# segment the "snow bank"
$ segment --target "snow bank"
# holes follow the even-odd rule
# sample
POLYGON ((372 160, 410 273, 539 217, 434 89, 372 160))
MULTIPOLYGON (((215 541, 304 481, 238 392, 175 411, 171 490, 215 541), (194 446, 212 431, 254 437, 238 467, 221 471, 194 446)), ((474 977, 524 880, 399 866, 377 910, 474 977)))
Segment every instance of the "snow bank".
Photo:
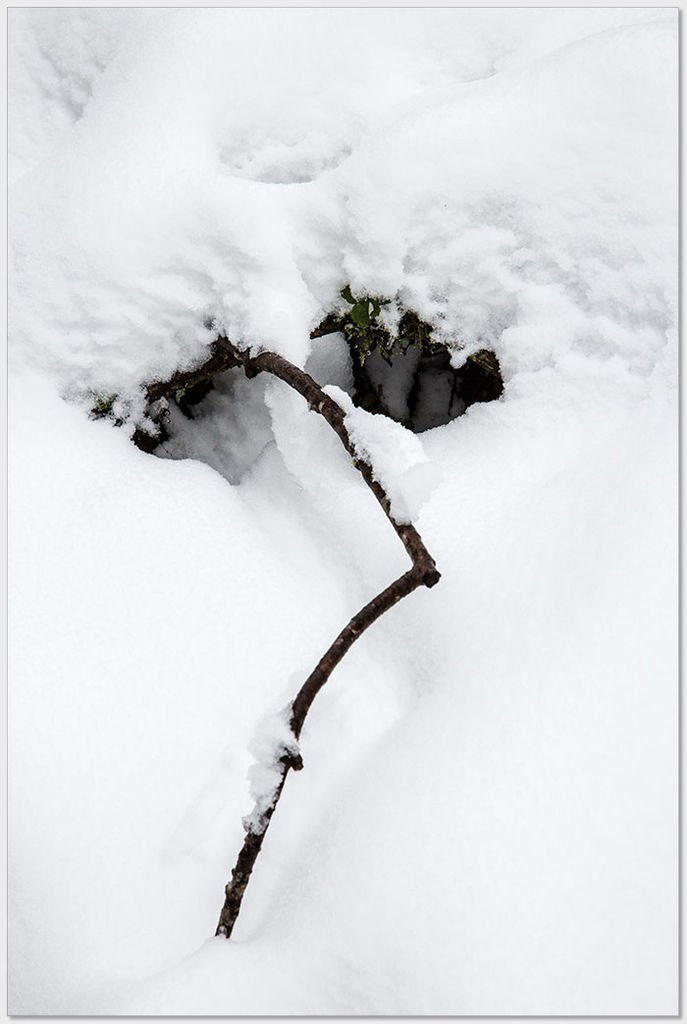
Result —
MULTIPOLYGON (((436 325, 453 345, 496 347, 508 374, 536 368, 571 351, 628 359, 646 372, 666 333, 662 260, 675 253, 676 45, 673 16, 624 11, 613 17, 641 24, 599 34, 529 63, 493 75, 494 60, 514 46, 498 12, 485 18, 453 12, 329 11, 179 11, 126 11, 126 30, 112 32, 107 57, 102 56, 102 13, 87 58, 104 66, 74 127, 16 182, 11 203, 13 356, 49 367, 68 392, 117 392, 134 399, 140 381, 164 374, 200 355, 213 334, 203 324, 213 319, 239 344, 274 347, 301 365, 309 352, 308 333, 348 281, 356 290, 395 295, 436 325), (337 68, 332 74, 330 53, 336 39, 337 68), (447 39, 462 39, 451 57, 447 39)), ((40 12, 17 12, 17 24, 37 34, 41 51, 51 49, 54 19, 44 25, 40 12)), ((39 130, 46 112, 36 99, 22 103, 22 115, 39 130)), ((515 18, 510 33, 519 36, 525 23, 515 18)), ((69 46, 62 43, 59 60, 68 61, 69 46)), ((68 20, 63 35, 76 34, 68 20)))
POLYGON ((11 1013, 668 1014, 677 1010, 677 884, 677 417, 677 15, 666 10, 144 10, 10 11, 11 138, 10 677, 10 879, 11 1013), (333 386, 348 386, 340 340, 307 336, 347 282, 354 290, 397 295, 457 348, 455 362, 487 344, 499 355, 505 395, 418 439, 350 409, 351 428, 382 474, 401 466, 400 491, 443 575, 439 587, 410 595, 356 644, 317 699, 301 736, 306 769, 289 777, 231 942, 210 940, 249 804, 249 746, 267 709, 285 705, 350 616, 402 570, 404 552, 327 425, 282 383, 228 379, 161 460, 141 455, 124 435, 60 399, 115 393, 137 406, 140 384, 202 354, 217 324, 243 345, 274 347, 333 386), (441 475, 420 509, 412 473, 429 465, 441 475))
MULTIPOLYGON (((165 461, 144 456, 106 422, 92 423, 57 397, 52 384, 37 376, 14 375, 11 398, 10 705, 11 989, 13 1013, 71 1012, 112 999, 112 986, 156 973, 201 946, 218 914, 232 863, 243 837, 241 817, 252 806, 247 777, 251 760, 250 746, 268 709, 289 700, 352 610, 338 591, 337 571, 327 571, 327 554, 298 514, 298 492, 277 462, 267 460, 255 494, 231 486, 201 463, 165 461), (324 606, 313 614, 314 594, 324 606)), ((365 657, 363 675, 374 676, 376 669, 365 657)), ((348 724, 342 723, 342 741, 347 749, 348 724)))

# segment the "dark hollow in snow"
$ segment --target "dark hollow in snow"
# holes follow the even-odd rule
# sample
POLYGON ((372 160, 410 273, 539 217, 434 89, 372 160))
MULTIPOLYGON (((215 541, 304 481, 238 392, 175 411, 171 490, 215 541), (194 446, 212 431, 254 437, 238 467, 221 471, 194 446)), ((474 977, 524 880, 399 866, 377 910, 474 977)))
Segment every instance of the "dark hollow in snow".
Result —
POLYGON ((354 384, 353 402, 369 412, 384 414, 417 433, 446 424, 461 415, 474 403, 491 401, 499 398, 503 392, 503 382, 498 361, 494 353, 485 349, 470 355, 460 368, 452 367, 449 349, 431 339, 432 328, 409 311, 400 319, 397 337, 393 339, 385 329, 372 321, 362 329, 347 317, 328 316, 311 334, 314 339, 336 332, 343 332, 351 354, 354 384))
MULTIPOLYGON (((432 327, 411 311, 406 311, 400 319, 394 337, 378 318, 379 310, 389 301, 366 297, 355 298, 347 287, 341 294, 352 307, 347 313, 329 314, 311 334, 313 339, 334 333, 343 333, 350 351, 353 385, 351 397, 356 405, 372 413, 385 415, 417 433, 446 424, 461 415, 473 404, 498 399, 504 391, 499 362, 492 351, 484 349, 470 355, 459 369, 452 366, 449 348, 432 339, 432 327)), ((216 342, 210 359, 195 370, 179 371, 166 382, 155 382, 147 387, 149 426, 136 428, 132 440, 143 451, 152 452, 169 437, 171 401, 189 421, 196 418, 195 410, 214 389, 214 379, 234 365, 223 358, 216 342)), ((91 412, 96 417, 110 415, 114 396, 104 396, 91 412)))

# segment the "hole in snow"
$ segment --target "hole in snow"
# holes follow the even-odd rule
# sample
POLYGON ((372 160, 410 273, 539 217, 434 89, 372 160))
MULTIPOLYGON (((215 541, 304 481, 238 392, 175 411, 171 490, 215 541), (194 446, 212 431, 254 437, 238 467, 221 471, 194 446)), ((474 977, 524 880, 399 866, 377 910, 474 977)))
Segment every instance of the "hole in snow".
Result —
MULTIPOLYGON (((461 415, 474 403, 497 400, 503 392, 503 382, 498 359, 492 351, 484 349, 469 355, 461 366, 453 367, 449 348, 432 339, 432 328, 410 311, 402 314, 394 331, 386 326, 380 314, 387 301, 376 298, 356 299, 348 288, 341 292, 351 310, 328 316, 311 334, 315 338, 331 335, 327 348, 331 351, 339 350, 334 362, 341 363, 341 347, 346 350, 350 368, 348 381, 340 369, 336 383, 350 394, 355 404, 371 412, 386 415, 417 433, 446 424, 461 415), (341 340, 340 346, 332 342, 335 335, 341 340)), ((314 374, 318 380, 317 370, 325 355, 314 353, 311 359, 314 374)))
POLYGON ((241 369, 230 369, 179 392, 167 402, 157 422, 160 434, 152 440, 150 450, 160 457, 174 459, 194 459, 208 464, 232 484, 238 484, 254 465, 263 451, 274 439, 269 411, 264 399, 265 381, 260 379, 248 380, 241 369))
MULTIPOLYGON (((312 333, 313 339, 329 335, 329 343, 315 346, 306 368, 320 384, 337 384, 352 397, 354 404, 372 413, 385 415, 417 433, 443 425, 463 414, 472 404, 499 399, 504 388, 496 354, 485 349, 469 354, 461 366, 454 366, 448 346, 433 340, 431 326, 409 311, 391 320, 380 315, 391 300, 367 297, 356 298, 347 287, 340 293, 350 307, 329 315, 312 333)), ((192 376, 193 382, 182 387, 163 389, 164 397, 150 402, 144 422, 139 423, 132 437, 140 449, 173 459, 192 458, 206 463, 232 483, 239 483, 274 439, 270 413, 264 398, 265 381, 248 380, 239 367, 192 376)), ((94 417, 108 416, 121 423, 116 395, 97 396, 91 412, 94 417)))

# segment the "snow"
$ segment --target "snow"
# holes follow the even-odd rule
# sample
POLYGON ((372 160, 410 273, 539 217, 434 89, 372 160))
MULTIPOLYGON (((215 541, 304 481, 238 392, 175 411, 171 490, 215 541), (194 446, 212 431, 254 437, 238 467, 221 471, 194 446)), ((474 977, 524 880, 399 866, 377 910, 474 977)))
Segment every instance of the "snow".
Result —
POLYGON ((669 1014, 677 1011, 677 12, 669 9, 15 9, 9 13, 10 73, 10 1012, 25 1014, 669 1014), (349 617, 408 566, 400 543, 328 425, 282 382, 229 370, 189 422, 176 412, 160 459, 138 452, 123 431, 85 415, 95 396, 115 394, 134 420, 143 413, 142 384, 202 357, 218 326, 241 346, 274 348, 312 373, 342 407, 357 450, 369 456, 401 519, 415 522, 443 577, 437 587, 410 594, 357 642, 317 698, 299 741, 306 769, 289 775, 231 941, 211 938, 253 798, 269 796, 275 721, 349 617), (492 347, 505 377, 504 396, 420 437, 351 405, 351 368, 342 336, 308 339, 347 283, 355 294, 390 295, 432 323, 459 366, 470 352, 492 347))
POLYGON ((254 802, 254 807, 250 814, 243 817, 243 825, 247 832, 263 832, 266 823, 265 814, 274 804, 278 789, 283 777, 283 770, 280 762, 285 754, 295 757, 299 755, 299 745, 290 727, 290 717, 291 709, 290 705, 275 714, 266 716, 260 724, 248 749, 254 759, 248 773, 251 796, 254 802))
POLYGON ((352 400, 344 390, 335 385, 326 385, 323 390, 345 411, 344 425, 357 456, 371 465, 374 479, 381 484, 390 500, 391 513, 396 522, 403 524, 415 521, 438 481, 437 471, 429 462, 419 438, 399 424, 384 416, 377 416, 353 405, 352 400))
MULTIPOLYGON (((48 366, 67 392, 116 392, 133 398, 141 381, 165 373, 198 354, 212 337, 202 321, 214 316, 236 343, 276 348, 300 364, 308 355, 307 333, 347 280, 356 289, 395 295, 470 348, 497 344, 504 330, 526 328, 531 344, 512 346, 522 365, 591 338, 615 351, 605 323, 620 294, 637 291, 619 325, 644 360, 662 337, 660 255, 674 241, 666 224, 674 164, 652 158, 654 140, 676 152, 673 68, 676 49, 673 16, 665 16, 616 30, 603 32, 520 67, 476 79, 472 60, 448 67, 433 54, 451 13, 373 12, 357 15, 375 29, 363 34, 347 12, 195 11, 141 11, 98 80, 81 117, 59 146, 15 183, 12 206, 12 317, 19 344, 12 351, 48 366), (295 155, 309 168, 317 135, 324 166, 306 187, 292 180, 295 155), (564 312, 574 338, 551 336, 564 312), (287 147, 278 179, 264 167, 287 147), (327 153, 333 138, 345 146, 334 168, 327 153), (334 38, 342 61, 332 75, 328 55, 334 38), (552 310, 558 308, 531 332, 532 312, 552 310), (257 66, 251 33, 262 40, 257 66), (419 20, 425 31, 414 41, 411 30, 419 20), (227 138, 234 154, 227 166, 227 138)), ((49 48, 53 21, 17 11, 16 23, 49 48)), ((498 35, 495 13, 472 32, 498 35)))

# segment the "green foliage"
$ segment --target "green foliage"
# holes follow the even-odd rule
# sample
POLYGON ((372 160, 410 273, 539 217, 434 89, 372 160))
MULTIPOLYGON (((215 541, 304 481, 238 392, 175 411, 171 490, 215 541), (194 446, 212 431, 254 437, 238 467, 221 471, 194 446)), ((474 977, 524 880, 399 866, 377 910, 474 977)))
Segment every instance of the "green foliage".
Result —
MULTIPOLYGON (((345 309, 341 307, 327 315, 311 336, 319 337, 335 331, 343 332, 358 364, 362 367, 371 352, 376 352, 390 364, 393 355, 407 351, 410 347, 420 349, 423 355, 435 355, 446 349, 445 345, 433 339, 433 327, 411 310, 402 310, 397 300, 377 295, 355 295, 348 283, 340 292, 341 298, 349 308, 345 309), (383 308, 393 303, 401 314, 395 330, 390 329, 380 317, 383 308)), ((478 353, 473 357, 484 371, 494 372, 494 363, 488 359, 489 353, 478 353)))
POLYGON ((382 306, 389 304, 391 300, 376 296, 363 296, 356 299, 353 295, 350 287, 348 284, 341 292, 341 297, 352 306, 349 315, 352 321, 360 330, 364 330, 373 325, 380 313, 382 306))
POLYGON ((111 394, 107 395, 96 395, 91 411, 92 415, 96 418, 104 418, 113 415, 113 408, 118 396, 117 394, 111 394))
POLYGON ((380 296, 363 295, 357 297, 353 295, 350 285, 346 285, 339 294, 351 308, 345 314, 342 324, 343 331, 348 341, 355 346, 362 365, 371 351, 376 350, 388 361, 396 341, 387 329, 378 319, 383 306, 390 304, 391 300, 380 296))

